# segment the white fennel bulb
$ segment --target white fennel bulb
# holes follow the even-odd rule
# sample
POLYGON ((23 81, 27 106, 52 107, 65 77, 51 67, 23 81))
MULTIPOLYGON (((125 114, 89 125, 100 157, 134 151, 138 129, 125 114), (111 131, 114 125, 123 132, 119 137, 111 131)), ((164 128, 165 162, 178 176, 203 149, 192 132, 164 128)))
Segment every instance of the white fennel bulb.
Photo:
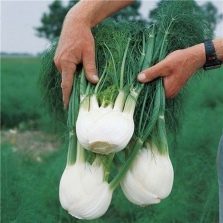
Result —
POLYGON ((135 107, 135 100, 133 97, 125 99, 125 93, 121 91, 120 92, 115 102, 114 106, 110 105, 105 107, 101 106, 99 107, 96 96, 95 95, 91 96, 89 103, 83 102, 79 111, 79 112, 76 124, 76 131, 78 140, 81 145, 85 148, 94 152, 102 154, 107 154, 117 152, 125 148, 129 142, 133 134, 134 130, 134 124, 133 115, 135 107))
MULTIPOLYGON (((159 203, 163 199, 167 197, 170 193, 173 185, 174 175, 173 167, 170 159, 168 153, 160 154, 157 150, 157 148, 153 149, 149 148, 149 143, 147 148, 140 150, 130 168, 121 182, 121 187, 125 195, 129 201, 137 205, 143 206, 153 204, 159 203)), ((153 148, 155 147, 153 144, 153 148)))
POLYGON ((73 165, 68 165, 65 169, 61 178, 59 188, 59 195, 61 206, 66 210, 73 216, 79 219, 88 219, 86 220, 95 219, 101 217, 107 210, 111 202, 112 196, 112 192, 107 182, 103 180, 104 176, 104 173, 102 165, 91 165, 85 162, 77 162, 73 165))

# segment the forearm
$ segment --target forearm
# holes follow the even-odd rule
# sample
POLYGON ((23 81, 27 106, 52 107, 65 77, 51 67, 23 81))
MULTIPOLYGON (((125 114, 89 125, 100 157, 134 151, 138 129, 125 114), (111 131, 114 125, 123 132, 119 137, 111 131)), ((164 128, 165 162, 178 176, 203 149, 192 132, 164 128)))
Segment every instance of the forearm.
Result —
MULTIPOLYGON (((202 43, 185 49, 185 55, 188 55, 188 58, 191 58, 191 63, 194 63, 195 68, 200 69, 198 68, 202 68, 206 61, 205 50, 204 43, 202 43)), ((213 40, 214 48, 215 46, 216 55, 219 60, 223 61, 223 39, 217 39, 213 40)))
POLYGON ((221 61, 223 61, 223 39, 217 39, 213 41, 216 52, 217 58, 221 61))
POLYGON ((114 13, 127 6, 134 2, 132 1, 134 0, 125 0, 121 1, 109 0, 81 0, 81 1, 71 8, 67 15, 71 20, 75 21, 79 20, 83 22, 88 25, 92 28, 93 27, 106 18, 114 13))

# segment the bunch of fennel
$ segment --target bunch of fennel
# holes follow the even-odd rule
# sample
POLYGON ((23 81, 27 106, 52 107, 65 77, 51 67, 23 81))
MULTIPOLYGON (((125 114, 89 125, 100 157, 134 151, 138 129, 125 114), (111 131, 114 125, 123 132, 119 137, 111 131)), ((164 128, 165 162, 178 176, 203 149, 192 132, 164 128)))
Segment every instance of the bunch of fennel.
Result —
POLYGON ((70 214, 74 217, 81 219, 94 219, 99 217, 103 215, 107 210, 110 204, 112 196, 112 191, 109 186, 105 178, 105 170, 102 162, 98 156, 92 157, 92 162, 88 162, 85 156, 85 151, 82 147, 77 140, 75 129, 75 125, 77 117, 79 104, 79 87, 78 85, 79 81, 75 77, 75 87, 72 93, 69 105, 69 108, 67 124, 69 129, 69 142, 66 167, 63 173, 60 181, 59 190, 59 195, 61 206, 70 214))
MULTIPOLYGON (((147 64, 151 64, 155 44, 157 28, 154 25, 144 31, 142 40, 136 44, 135 37, 141 35, 141 29, 136 36, 132 35, 123 51, 125 61, 129 46, 132 42, 132 49, 131 54, 134 51, 140 55, 137 68, 132 74, 126 72, 120 75, 121 78, 117 80, 125 84, 125 92, 122 87, 111 80, 116 64, 108 43, 102 50, 108 50, 108 58, 101 73, 99 82, 95 87, 86 81, 83 68, 75 77, 74 86, 69 106, 68 119, 68 126, 70 130, 69 148, 67 161, 67 165, 60 181, 60 193, 59 191, 61 205, 65 209, 73 216, 80 219, 93 219, 101 216, 105 213, 109 206, 111 201, 113 191, 118 187, 120 183, 124 193, 129 200, 139 205, 145 205, 156 203, 161 199, 165 198, 170 192, 173 182, 173 169, 170 160, 168 159, 172 175, 162 173, 162 164, 168 154, 167 145, 163 145, 164 154, 159 154, 159 150, 156 146, 152 144, 153 150, 148 148, 144 148, 157 125, 157 131, 160 132, 160 126, 165 127, 164 121, 159 125, 160 119, 164 118, 164 106, 165 97, 162 84, 162 80, 157 81, 152 88, 148 85, 139 84, 136 80, 136 74, 141 70, 145 68, 147 64), (117 173, 116 177, 108 183, 109 176, 113 159, 119 150, 124 149, 131 140, 131 145, 128 150, 132 150, 125 164, 117 173), (140 181, 131 171, 146 173, 148 170, 137 165, 139 159, 144 150, 146 151, 148 160, 150 163, 148 167, 152 174, 147 174, 148 188, 140 191, 144 186, 137 187, 140 181), (137 103, 137 99, 142 91, 141 100, 143 99, 143 104, 137 104, 142 110, 137 114, 141 121, 134 123, 133 116, 137 103), (168 190, 161 193, 158 186, 168 183, 168 190), (153 175, 159 167, 161 174, 157 170, 157 180, 151 180, 153 175), (140 196, 145 198, 145 194, 148 201, 139 202, 140 196), (148 151, 150 151, 151 159, 153 154, 158 155, 149 161, 148 151), (155 192, 149 192, 153 187, 157 188, 155 192), (91 136, 93 140, 91 143, 88 143, 91 136), (134 130, 136 124, 138 132, 134 130), (165 175, 166 182, 162 180, 165 175), (130 126, 133 129, 129 132, 130 126), (136 195, 132 194, 135 190, 136 195)), ((166 41, 166 37, 164 34, 163 43, 157 50, 161 50, 162 54, 164 50, 166 41)), ((125 62, 121 61, 120 71, 127 69, 129 71, 130 66, 124 66, 125 62)), ((143 165, 148 162, 144 159, 143 165)), ((165 136, 162 137, 166 140, 165 136)))
MULTIPOLYGON (((144 206, 158 203, 170 194, 173 184, 174 173, 169 154, 167 139, 165 119, 170 120, 166 114, 174 113, 174 103, 166 103, 162 79, 160 78, 148 84, 141 84, 137 82, 136 77, 139 72, 163 59, 169 52, 195 44, 202 41, 204 37, 203 28, 204 23, 200 16, 195 14, 192 6, 190 8, 190 1, 172 1, 160 8, 156 23, 149 26, 144 24, 106 22, 94 30, 94 34, 96 41, 96 47, 97 65, 100 79, 97 85, 92 85, 85 80, 84 70, 80 69, 75 75, 68 113, 67 122, 69 133, 69 143, 66 167, 60 181, 59 194, 61 205, 71 215, 80 219, 94 219, 102 216, 107 210, 111 202, 113 192, 120 185, 127 199, 137 205, 144 206), (182 14, 180 5, 185 5, 186 10, 182 14), (118 168, 115 161, 120 160, 118 168)), ((55 96, 59 90, 60 77, 53 64, 53 56, 56 45, 53 45, 52 49, 48 51, 44 59, 45 69, 42 82, 53 112, 57 112, 62 107, 59 100, 55 100, 55 96)))

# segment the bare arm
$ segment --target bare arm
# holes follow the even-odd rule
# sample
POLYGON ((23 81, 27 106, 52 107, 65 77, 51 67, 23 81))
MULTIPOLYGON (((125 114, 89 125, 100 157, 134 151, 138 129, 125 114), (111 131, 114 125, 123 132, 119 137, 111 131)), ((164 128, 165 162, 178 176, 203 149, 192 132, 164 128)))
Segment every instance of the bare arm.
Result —
MULTIPOLYGON (((175 51, 171 53, 163 60, 157 64, 145 70, 138 76, 138 80, 142 82, 148 82, 160 76, 164 77, 164 85, 167 98, 168 97, 174 97, 186 83, 189 78, 200 68, 204 65, 206 60, 204 44, 203 43, 184 49, 175 51)), ((223 61, 223 39, 217 39, 213 41, 216 51, 217 56, 219 60, 223 61)))
POLYGON ((82 0, 70 9, 65 18, 61 34, 56 52, 54 59, 55 64, 62 76, 62 81, 61 85, 62 89, 64 106, 67 107, 69 102, 69 97, 71 92, 73 80, 73 75, 75 71, 78 64, 82 62, 84 67, 87 79, 93 83, 96 83, 98 80, 97 72, 95 62, 95 46, 94 39, 90 29, 107 17, 130 4, 134 1, 132 0, 119 1, 109 0, 99 0, 95 1, 91 0, 82 0))

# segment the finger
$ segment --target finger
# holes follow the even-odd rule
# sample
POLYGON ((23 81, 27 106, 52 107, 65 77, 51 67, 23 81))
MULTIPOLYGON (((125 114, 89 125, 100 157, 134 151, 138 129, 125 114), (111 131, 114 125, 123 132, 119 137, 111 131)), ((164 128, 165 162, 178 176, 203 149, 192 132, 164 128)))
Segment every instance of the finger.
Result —
POLYGON ((63 68, 62 69, 62 80, 61 85, 63 98, 64 108, 67 108, 69 103, 69 100, 72 88, 73 83, 73 79, 74 73, 76 69, 76 65, 74 63, 71 67, 71 64, 69 67, 63 68))
POLYGON ((174 91, 175 87, 175 82, 173 81, 172 80, 171 76, 164 78, 164 82, 163 80, 164 84, 165 94, 167 98, 172 98, 174 94, 175 90, 174 91))
POLYGON ((83 52, 83 65, 85 70, 86 76, 89 81, 93 83, 97 83, 99 79, 97 73, 97 71, 95 61, 95 53, 94 46, 92 47, 90 47, 83 52))
POLYGON ((177 95, 181 88, 181 85, 179 85, 178 81, 173 75, 169 75, 171 76, 168 76, 164 78, 164 82, 165 94, 167 98, 173 98, 177 95))
POLYGON ((160 76, 166 76, 168 74, 168 70, 166 64, 166 63, 164 60, 155 65, 143 71, 138 75, 138 79, 139 81, 145 83, 143 82, 148 82, 153 80, 160 76))

